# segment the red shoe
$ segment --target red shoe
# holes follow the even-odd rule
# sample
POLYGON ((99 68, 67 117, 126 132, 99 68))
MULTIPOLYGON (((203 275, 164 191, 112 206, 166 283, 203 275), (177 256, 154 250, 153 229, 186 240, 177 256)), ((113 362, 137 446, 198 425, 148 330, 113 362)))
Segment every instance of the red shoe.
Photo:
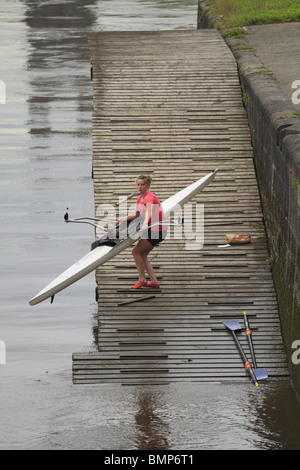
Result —
POLYGON ((137 289, 142 287, 146 285, 147 283, 148 282, 141 281, 139 280, 135 285, 130 288, 133 289, 137 289))
POLYGON ((147 282, 149 283, 146 283, 145 287, 159 288, 160 287, 159 284, 153 283, 151 282, 147 282))

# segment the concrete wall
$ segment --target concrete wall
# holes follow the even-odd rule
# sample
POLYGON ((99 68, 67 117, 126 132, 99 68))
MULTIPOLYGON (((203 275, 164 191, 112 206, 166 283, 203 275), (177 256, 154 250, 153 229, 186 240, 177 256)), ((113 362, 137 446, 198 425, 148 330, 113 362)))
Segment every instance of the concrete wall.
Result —
MULTIPOLYGON (((295 110, 289 100, 280 90, 276 81, 272 75, 265 74, 265 70, 245 40, 244 48, 240 47, 241 39, 238 47, 234 46, 237 40, 226 40, 236 59, 241 82, 242 96, 248 116, 249 125, 251 132, 254 156, 265 221, 270 253, 270 260, 276 290, 286 352, 292 381, 299 399, 300 397, 300 342, 300 121, 299 117, 293 117, 295 110)), ((198 21, 198 28, 207 27, 213 27, 213 22, 205 12, 205 2, 199 0, 198 21)))

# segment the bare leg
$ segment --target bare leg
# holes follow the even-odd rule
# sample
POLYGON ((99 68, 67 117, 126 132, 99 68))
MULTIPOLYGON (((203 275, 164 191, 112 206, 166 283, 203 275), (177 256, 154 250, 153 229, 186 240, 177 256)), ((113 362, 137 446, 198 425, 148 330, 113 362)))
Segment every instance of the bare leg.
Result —
POLYGON ((144 262, 145 270, 148 274, 152 283, 157 284, 158 284, 158 281, 155 273, 153 268, 151 264, 147 258, 147 255, 143 255, 144 259, 144 262))
POLYGON ((148 273, 152 283, 157 283, 157 279, 151 264, 147 258, 148 254, 152 251, 153 247, 150 242, 145 239, 141 239, 133 249, 132 252, 135 262, 139 276, 139 280, 146 283, 146 272, 148 273))

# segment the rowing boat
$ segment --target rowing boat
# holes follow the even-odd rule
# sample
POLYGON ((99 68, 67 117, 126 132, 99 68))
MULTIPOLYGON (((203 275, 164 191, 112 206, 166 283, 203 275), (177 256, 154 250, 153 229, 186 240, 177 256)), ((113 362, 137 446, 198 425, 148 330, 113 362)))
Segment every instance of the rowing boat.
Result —
MULTIPOLYGON (((123 240, 112 240, 106 237, 104 241, 95 244, 92 250, 80 259, 56 278, 28 302, 33 306, 49 298, 53 300, 54 295, 74 283, 123 251, 132 244, 142 235, 142 231, 137 231, 123 240)), ((216 169, 180 191, 163 202, 162 205, 166 219, 170 218, 170 214, 180 205, 181 206, 188 202, 198 193, 208 185, 214 178, 218 170, 216 169)))

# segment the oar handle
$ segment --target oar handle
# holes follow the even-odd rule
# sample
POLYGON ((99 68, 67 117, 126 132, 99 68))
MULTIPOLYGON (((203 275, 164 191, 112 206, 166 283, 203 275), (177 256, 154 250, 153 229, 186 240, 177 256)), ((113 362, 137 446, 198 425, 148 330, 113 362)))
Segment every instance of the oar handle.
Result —
POLYGON ((245 364, 245 367, 246 369, 249 373, 253 383, 254 383, 254 385, 258 387, 259 386, 258 383, 257 379, 250 363, 250 362, 247 361, 245 364))
POLYGON ((254 368, 257 368, 256 360, 255 355, 252 338, 252 332, 249 326, 249 323, 247 318, 247 314, 244 310, 244 318, 246 330, 246 335, 248 339, 249 346, 251 353, 254 368))
POLYGON ((251 379, 254 384, 254 385, 258 387, 258 383, 254 372, 252 368, 251 364, 248 360, 240 343, 236 335, 235 331, 232 330, 232 333, 236 343, 240 351, 241 355, 242 355, 246 370, 249 372, 251 379))

